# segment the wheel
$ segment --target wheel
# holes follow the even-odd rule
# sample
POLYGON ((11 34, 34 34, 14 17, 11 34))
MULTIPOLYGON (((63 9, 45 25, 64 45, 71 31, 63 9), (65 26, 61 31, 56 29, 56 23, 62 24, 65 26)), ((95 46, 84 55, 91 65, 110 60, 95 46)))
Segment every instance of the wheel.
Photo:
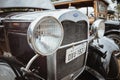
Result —
POLYGON ((109 72, 107 78, 109 80, 119 80, 119 66, 117 58, 113 55, 112 54, 109 66, 109 72))
POLYGON ((16 75, 14 73, 10 66, 6 63, 0 62, 0 80, 15 80, 16 75))
POLYGON ((120 49, 120 36, 116 34, 111 34, 106 36, 108 37, 115 41, 115 42, 119 47, 120 49))

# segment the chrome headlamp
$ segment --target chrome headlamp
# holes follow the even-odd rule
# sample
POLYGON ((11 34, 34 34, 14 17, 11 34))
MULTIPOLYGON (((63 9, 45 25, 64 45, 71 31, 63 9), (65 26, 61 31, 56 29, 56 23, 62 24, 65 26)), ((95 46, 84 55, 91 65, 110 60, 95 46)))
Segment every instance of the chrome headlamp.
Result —
POLYGON ((105 30, 105 24, 103 20, 99 19, 100 20, 97 20, 93 23, 91 27, 92 27, 92 30, 90 31, 93 31, 94 36, 98 38, 100 38, 104 36, 105 30))
POLYGON ((43 17, 32 22, 29 27, 27 33, 28 42, 30 46, 31 46, 33 50, 39 54, 47 56, 45 55, 48 55, 53 54, 58 48, 61 44, 62 43, 63 35, 63 28, 61 24, 56 18, 49 16, 45 17, 43 17))

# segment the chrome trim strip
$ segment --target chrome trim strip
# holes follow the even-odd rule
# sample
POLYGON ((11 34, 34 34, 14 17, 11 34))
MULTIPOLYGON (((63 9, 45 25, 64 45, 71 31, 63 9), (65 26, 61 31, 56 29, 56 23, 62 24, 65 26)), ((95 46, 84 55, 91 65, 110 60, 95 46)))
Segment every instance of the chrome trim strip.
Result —
POLYGON ((47 56, 47 69, 48 75, 47 80, 56 80, 56 54, 58 53, 54 53, 54 54, 47 56))
POLYGON ((85 42, 86 42, 90 39, 86 39, 86 40, 75 42, 71 43, 67 45, 60 46, 58 49, 60 49, 71 46, 78 44, 85 42))
POLYGON ((9 32, 7 33, 17 34, 25 36, 27 36, 27 34, 25 33, 19 33, 13 32, 9 32))
POLYGON ((32 22, 34 20, 30 20, 20 19, 5 19, 4 22, 25 22, 23 23, 28 22, 32 22))
POLYGON ((5 26, 0 25, 0 28, 3 28, 5 26))
POLYGON ((8 46, 10 46, 7 34, 7 32, 4 28, 4 30, 5 42, 6 44, 7 52, 11 52, 10 47, 8 46))

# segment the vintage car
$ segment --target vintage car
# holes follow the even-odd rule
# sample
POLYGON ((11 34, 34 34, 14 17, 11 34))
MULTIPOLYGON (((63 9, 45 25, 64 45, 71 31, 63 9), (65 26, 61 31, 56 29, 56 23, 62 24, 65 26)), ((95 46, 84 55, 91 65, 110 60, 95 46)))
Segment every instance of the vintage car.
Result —
MULTIPOLYGON (((112 40, 102 35, 107 34, 107 30, 105 33, 105 31, 108 27, 106 26, 107 12, 107 8, 108 4, 107 0, 67 0, 69 1, 65 0, 67 1, 56 1, 52 3, 54 4, 56 9, 61 9, 66 8, 71 9, 76 8, 80 11, 88 16, 90 27, 89 26, 90 31, 89 33, 90 35, 89 40, 90 38, 89 45, 88 54, 86 70, 97 78, 97 79, 102 80, 107 80, 111 79, 114 80, 118 80, 119 76, 119 69, 117 60, 114 54, 120 54, 119 51, 120 50, 116 44, 115 44, 113 40, 112 40), (91 38, 95 38, 93 39, 91 41, 91 38), (98 32, 97 33, 97 34, 94 33, 98 32)), ((117 28, 116 30, 118 30, 117 28)), ((119 38, 118 40, 120 40, 119 38)), ((89 78, 87 79, 89 80, 89 78)))
POLYGON ((67 8, 73 6, 78 9, 89 17, 89 20, 91 24, 97 19, 104 19, 105 21, 105 36, 106 36, 114 40, 118 45, 120 48, 120 21, 112 21, 112 22, 108 20, 107 21, 107 16, 108 12, 107 8, 109 4, 110 3, 106 0, 71 0, 67 1, 60 1, 54 2, 54 4, 56 8, 56 9, 63 8, 67 8))
POLYGON ((34 2, 31 0, 0 0, 0 50, 1 54, 0 59, 0 80, 75 80, 83 71, 85 69, 85 65, 88 52, 88 42, 89 22, 87 16, 75 9, 53 10, 55 9, 54 7, 49 0, 34 0, 34 2))

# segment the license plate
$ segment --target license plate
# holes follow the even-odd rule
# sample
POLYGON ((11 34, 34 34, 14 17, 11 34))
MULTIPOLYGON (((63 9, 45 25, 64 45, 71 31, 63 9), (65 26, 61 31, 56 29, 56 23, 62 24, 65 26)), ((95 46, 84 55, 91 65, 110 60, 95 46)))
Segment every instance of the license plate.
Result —
POLYGON ((66 50, 66 54, 65 63, 69 63, 71 61, 75 59, 84 53, 85 53, 86 49, 86 43, 82 43, 82 44, 75 46, 72 47, 66 50))

